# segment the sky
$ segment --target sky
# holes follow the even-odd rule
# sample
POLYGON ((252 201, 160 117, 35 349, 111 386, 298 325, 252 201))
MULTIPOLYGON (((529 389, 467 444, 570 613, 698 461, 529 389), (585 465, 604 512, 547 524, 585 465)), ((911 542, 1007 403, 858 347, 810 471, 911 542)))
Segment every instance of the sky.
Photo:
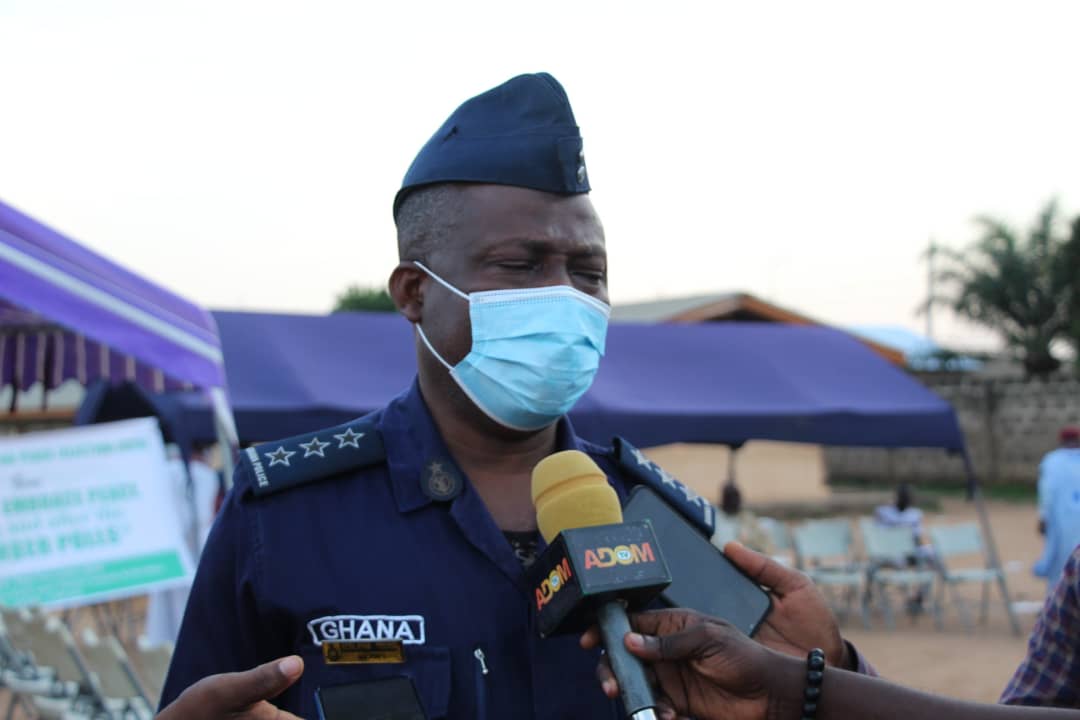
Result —
MULTIPOLYGON (((832 324, 926 326, 915 310, 927 294, 927 268, 920 258, 930 241, 961 249, 977 237, 973 217, 986 212, 1025 227, 1052 196, 1072 215, 1080 211, 1080 98, 1078 92, 1080 2, 943 0, 932 2, 561 2, 290 2, 223 0, 0 0, 0 198, 134 270, 209 308, 322 313, 346 285, 382 286, 396 261, 391 201, 414 154, 458 103, 519 73, 549 70, 565 85, 582 131, 595 204, 606 227, 613 303, 710 292, 746 291, 832 324)), ((934 316, 935 339, 957 347, 989 348, 993 337, 942 312, 934 316)))

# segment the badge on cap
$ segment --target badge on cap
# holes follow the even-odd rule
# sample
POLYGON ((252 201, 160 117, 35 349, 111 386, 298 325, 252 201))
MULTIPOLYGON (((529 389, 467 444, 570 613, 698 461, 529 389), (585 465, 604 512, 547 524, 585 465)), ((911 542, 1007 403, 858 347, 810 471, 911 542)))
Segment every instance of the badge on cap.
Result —
POLYGON ((443 459, 433 459, 426 464, 424 471, 423 486, 425 494, 434 501, 445 502, 452 500, 460 494, 463 484, 461 477, 451 461, 443 459))

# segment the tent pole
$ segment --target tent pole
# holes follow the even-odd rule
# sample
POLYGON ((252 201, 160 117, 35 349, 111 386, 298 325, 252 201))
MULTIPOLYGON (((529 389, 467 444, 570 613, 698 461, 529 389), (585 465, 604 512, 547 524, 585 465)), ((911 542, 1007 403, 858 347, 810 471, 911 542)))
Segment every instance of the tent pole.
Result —
POLYGON ((1015 636, 1021 636, 1022 631, 1012 605, 1011 597, 1008 590, 1004 569, 999 556, 990 521, 983 497, 980 484, 977 479, 969 453, 965 447, 962 452, 968 483, 968 495, 975 505, 986 546, 989 561, 992 568, 998 571, 998 583, 1012 631, 1015 636))

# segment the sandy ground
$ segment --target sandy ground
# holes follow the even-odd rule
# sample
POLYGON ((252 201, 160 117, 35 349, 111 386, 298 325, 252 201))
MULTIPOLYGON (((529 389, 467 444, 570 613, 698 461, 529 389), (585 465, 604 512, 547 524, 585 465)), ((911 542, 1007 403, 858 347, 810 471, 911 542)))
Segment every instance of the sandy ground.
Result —
MULTIPOLYGON (((1019 616, 1023 637, 1013 637, 1000 597, 994 590, 988 623, 970 632, 965 629, 954 607, 947 605, 943 631, 936 631, 929 617, 921 617, 912 622, 905 616, 898 617, 896 630, 888 631, 879 615, 872 619, 872 628, 867 630, 855 619, 844 624, 844 633, 886 678, 928 691, 971 700, 995 701, 1025 654, 1027 638, 1036 617, 1030 613, 1019 616)), ((1006 575, 1013 601, 1039 602, 1045 597, 1045 583, 1031 575, 1030 568, 1041 549, 1041 538, 1035 533, 1035 505, 990 502, 988 506, 999 551, 1005 565, 1014 569, 1006 575)), ((972 521, 976 519, 974 506, 959 500, 950 500, 943 503, 942 513, 928 516, 927 525, 972 521)), ((976 602, 980 591, 972 587, 966 589, 965 596, 976 602)))

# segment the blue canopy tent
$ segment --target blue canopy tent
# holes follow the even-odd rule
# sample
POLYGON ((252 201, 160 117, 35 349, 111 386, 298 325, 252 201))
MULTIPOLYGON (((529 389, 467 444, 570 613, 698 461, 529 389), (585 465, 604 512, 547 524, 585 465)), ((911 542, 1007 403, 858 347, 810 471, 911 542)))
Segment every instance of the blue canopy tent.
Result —
MULTIPOLYGON (((886 447, 934 447, 961 452, 963 439, 952 408, 945 401, 845 333, 822 327, 743 323, 691 325, 612 325, 606 355, 594 385, 570 415, 582 435, 604 442, 619 433, 644 446, 678 442, 740 443, 753 439, 886 447)), ((292 435, 339 423, 382 406, 410 383, 416 369, 411 327, 396 314, 346 313, 318 316, 216 312, 240 438, 248 442, 292 435)), ((204 400, 182 392, 155 398, 161 414, 192 427, 193 436, 205 435, 210 425, 204 400)), ((83 420, 91 420, 97 411, 87 406, 83 420)))
POLYGON ((0 202, 0 386, 13 386, 11 410, 15 410, 19 391, 39 383, 48 391, 71 379, 84 384, 129 382, 153 392, 195 387, 205 392, 224 440, 235 441, 235 428, 226 400, 223 356, 215 322, 207 311, 116 264, 6 204, 0 202))

